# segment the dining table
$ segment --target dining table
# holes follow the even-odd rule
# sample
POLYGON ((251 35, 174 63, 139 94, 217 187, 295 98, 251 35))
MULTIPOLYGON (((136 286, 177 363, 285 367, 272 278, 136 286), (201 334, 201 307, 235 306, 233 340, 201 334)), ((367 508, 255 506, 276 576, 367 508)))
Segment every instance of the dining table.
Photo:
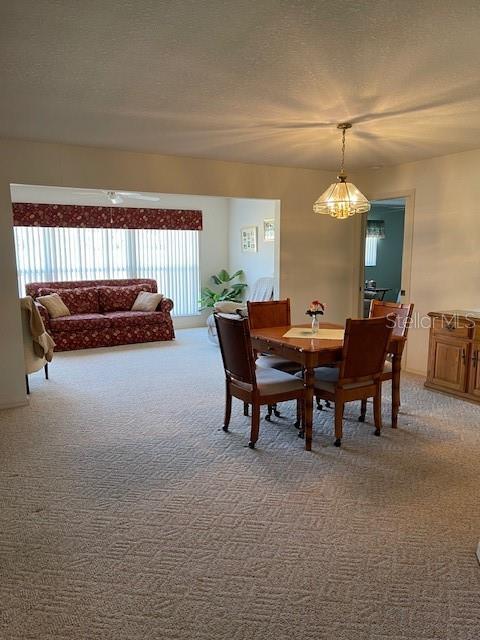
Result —
MULTIPOLYGON (((275 355, 297 363, 302 367, 306 394, 305 405, 305 422, 304 427, 305 449, 311 452, 312 446, 314 388, 314 369, 321 366, 334 365, 341 361, 343 349, 343 339, 338 337, 338 332, 332 332, 335 338, 318 337, 318 334, 313 333, 310 325, 302 325, 298 325, 267 327, 251 330, 252 347, 256 352, 275 355), (305 337, 288 337, 284 335, 294 329, 304 329, 301 333, 305 333, 305 337)), ((392 386, 391 425, 393 429, 397 427, 400 402, 400 388, 401 360, 406 339, 402 336, 392 335, 388 347, 388 351, 392 366, 392 386)), ((331 329, 338 330, 345 329, 342 325, 327 323, 320 323, 319 330, 323 334, 322 329, 331 329)))

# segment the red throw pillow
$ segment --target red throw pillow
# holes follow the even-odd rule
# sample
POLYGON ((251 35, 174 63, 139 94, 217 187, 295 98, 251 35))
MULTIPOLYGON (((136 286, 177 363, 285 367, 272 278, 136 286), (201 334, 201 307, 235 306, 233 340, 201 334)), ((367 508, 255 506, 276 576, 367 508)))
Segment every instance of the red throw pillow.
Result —
POLYGON ((91 313, 100 313, 98 288, 94 287, 79 287, 70 289, 59 289, 43 288, 39 289, 38 295, 40 296, 57 293, 68 308, 72 315, 91 313))
POLYGON ((142 291, 153 292, 153 288, 151 284, 146 283, 142 284, 125 286, 102 286, 98 288, 99 294, 100 307, 103 312, 122 311, 130 310, 134 303, 138 295, 138 293, 142 291))

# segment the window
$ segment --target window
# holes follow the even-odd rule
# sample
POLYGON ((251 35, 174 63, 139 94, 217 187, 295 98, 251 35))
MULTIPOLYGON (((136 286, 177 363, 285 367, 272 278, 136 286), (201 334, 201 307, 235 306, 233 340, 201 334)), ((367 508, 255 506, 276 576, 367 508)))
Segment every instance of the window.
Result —
POLYGON ((377 251, 378 237, 368 237, 367 235, 365 246, 365 267, 371 267, 376 266, 377 258, 377 251))
POLYGON ((153 278, 157 280, 159 291, 174 301, 173 315, 177 316, 198 314, 200 291, 199 256, 199 232, 191 230, 157 230, 81 228, 25 227, 14 227, 16 249, 19 291, 24 295, 26 282, 122 278, 153 278))

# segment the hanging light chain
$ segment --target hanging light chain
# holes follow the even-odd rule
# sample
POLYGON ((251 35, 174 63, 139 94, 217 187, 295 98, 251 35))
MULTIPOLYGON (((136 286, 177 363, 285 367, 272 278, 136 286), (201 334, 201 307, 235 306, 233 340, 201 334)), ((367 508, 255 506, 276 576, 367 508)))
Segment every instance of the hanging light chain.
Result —
POLYGON ((345 148, 346 128, 342 128, 342 153, 341 168, 340 172, 343 176, 344 172, 344 168, 345 148))
POLYGON ((351 123, 347 122, 337 124, 337 128, 342 130, 342 150, 341 167, 340 171, 339 178, 341 177, 345 178, 345 158, 346 136, 346 130, 352 127, 351 123))

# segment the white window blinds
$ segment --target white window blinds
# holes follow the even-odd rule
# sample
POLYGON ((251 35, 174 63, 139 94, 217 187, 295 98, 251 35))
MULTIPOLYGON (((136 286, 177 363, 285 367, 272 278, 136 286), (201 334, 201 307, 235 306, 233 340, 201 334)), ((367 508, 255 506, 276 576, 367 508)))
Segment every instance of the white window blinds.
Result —
POLYGON ((367 236, 365 246, 365 266, 367 267, 372 266, 376 266, 377 258, 377 251, 378 237, 371 237, 367 236))
POLYGON ((153 278, 157 280, 159 291, 174 301, 173 316, 198 315, 200 288, 199 259, 199 231, 188 230, 126 229, 27 227, 14 227, 17 261, 19 292, 24 295, 26 282, 38 282, 122 278, 153 278))

